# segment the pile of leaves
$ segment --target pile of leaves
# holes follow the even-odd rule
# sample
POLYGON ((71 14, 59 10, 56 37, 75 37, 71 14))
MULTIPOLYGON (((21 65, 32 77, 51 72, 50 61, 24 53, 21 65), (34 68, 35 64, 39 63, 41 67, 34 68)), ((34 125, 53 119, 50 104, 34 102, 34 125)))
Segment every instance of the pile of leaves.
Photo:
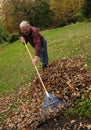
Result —
POLYGON ((27 128, 32 130, 36 129, 38 125, 44 122, 49 119, 55 118, 57 116, 61 115, 65 110, 68 107, 74 106, 74 102, 77 98, 77 100, 81 100, 84 93, 87 93, 88 97, 91 98, 91 72, 90 74, 87 70, 87 66, 86 64, 82 62, 80 58, 76 58, 72 59, 59 59, 54 61, 42 72, 40 74, 48 92, 54 95, 59 99, 61 99, 66 103, 57 107, 59 108, 54 112, 52 110, 48 110, 46 114, 43 117, 42 114, 42 104, 44 100, 45 94, 44 90, 38 77, 37 75, 34 80, 28 85, 27 84, 27 89, 23 87, 21 88, 17 94, 8 95, 4 95, 6 96, 0 98, 0 129, 5 128, 9 129, 14 128, 18 129, 27 128))

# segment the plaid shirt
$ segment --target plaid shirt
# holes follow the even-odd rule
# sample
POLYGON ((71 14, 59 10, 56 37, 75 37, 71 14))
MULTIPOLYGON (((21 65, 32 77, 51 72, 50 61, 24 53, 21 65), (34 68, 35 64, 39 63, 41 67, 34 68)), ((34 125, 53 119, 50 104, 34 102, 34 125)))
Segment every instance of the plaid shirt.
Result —
POLYGON ((32 46, 33 47, 35 48, 35 56, 39 56, 41 51, 42 43, 43 41, 43 37, 38 31, 35 27, 30 26, 30 33, 27 35, 26 35, 22 32, 20 32, 20 34, 23 38, 24 37, 25 40, 27 44, 28 41, 32 46))

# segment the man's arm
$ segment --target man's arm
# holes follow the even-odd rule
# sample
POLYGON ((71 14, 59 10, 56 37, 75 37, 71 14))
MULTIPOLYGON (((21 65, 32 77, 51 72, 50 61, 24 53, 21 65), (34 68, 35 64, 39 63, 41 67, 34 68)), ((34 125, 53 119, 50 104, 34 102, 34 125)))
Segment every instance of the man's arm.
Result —
MULTIPOLYGON (((32 61, 32 64, 35 65, 37 64, 39 57, 37 56, 36 55, 32 61)), ((24 45, 26 44, 26 41, 24 37, 21 37, 21 40, 24 45)))
POLYGON ((38 30, 34 30, 36 31, 33 33, 34 39, 33 37, 33 41, 35 45, 35 56, 32 62, 34 66, 35 65, 36 65, 38 61, 41 50, 41 45, 42 39, 41 41, 42 36, 39 34, 38 30))

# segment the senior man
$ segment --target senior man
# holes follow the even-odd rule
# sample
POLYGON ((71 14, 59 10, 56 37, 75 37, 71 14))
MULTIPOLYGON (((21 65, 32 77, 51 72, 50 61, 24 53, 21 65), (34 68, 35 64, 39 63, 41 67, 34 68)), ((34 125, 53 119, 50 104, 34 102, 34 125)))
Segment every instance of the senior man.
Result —
POLYGON ((48 63, 48 56, 47 47, 47 43, 46 39, 42 36, 36 28, 32 26, 26 21, 22 21, 20 24, 20 31, 21 39, 23 43, 23 44, 27 44, 29 42, 31 45, 35 50, 35 55, 32 61, 32 64, 35 65, 37 64, 39 57, 42 64, 42 69, 45 69, 47 67, 48 63))

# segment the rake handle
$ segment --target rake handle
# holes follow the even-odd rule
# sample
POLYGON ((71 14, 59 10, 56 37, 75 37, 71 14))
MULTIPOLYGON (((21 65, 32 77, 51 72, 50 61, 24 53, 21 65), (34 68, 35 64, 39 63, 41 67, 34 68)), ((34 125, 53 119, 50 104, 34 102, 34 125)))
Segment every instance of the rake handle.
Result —
MULTIPOLYGON (((46 94, 48 95, 48 93, 44 84, 41 77, 36 65, 34 65, 36 71, 42 85, 44 89, 46 94)), ((28 47, 26 43, 25 42, 25 46, 31 59, 32 60, 33 60, 32 56, 28 47)))

